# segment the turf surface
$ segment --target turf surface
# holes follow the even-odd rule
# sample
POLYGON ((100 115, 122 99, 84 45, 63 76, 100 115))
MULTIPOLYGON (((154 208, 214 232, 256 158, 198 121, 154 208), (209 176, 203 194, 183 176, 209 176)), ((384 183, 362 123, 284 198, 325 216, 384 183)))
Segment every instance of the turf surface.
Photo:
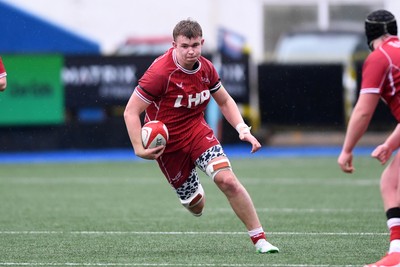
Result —
POLYGON ((307 266, 358 266, 378 260, 386 251, 388 244, 388 235, 379 192, 379 177, 383 167, 367 156, 356 157, 356 173, 349 175, 341 172, 336 163, 336 157, 320 156, 319 157, 245 158, 232 158, 232 164, 236 173, 248 190, 252 197, 270 242, 282 249, 279 254, 262 255, 255 252, 244 227, 231 210, 224 196, 205 175, 201 174, 201 180, 206 191, 207 203, 203 216, 199 218, 193 217, 182 207, 154 162, 148 161, 118 162, 7 164, 0 165, 0 266, 307 266))

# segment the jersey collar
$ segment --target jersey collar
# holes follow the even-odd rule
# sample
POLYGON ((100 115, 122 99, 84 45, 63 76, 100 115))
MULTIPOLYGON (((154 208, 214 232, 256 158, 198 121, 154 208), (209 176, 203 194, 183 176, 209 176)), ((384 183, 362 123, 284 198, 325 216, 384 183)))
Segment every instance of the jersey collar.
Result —
POLYGON ((173 49, 172 53, 172 57, 175 64, 181 71, 187 74, 193 74, 199 71, 201 67, 201 61, 198 60, 197 68, 193 69, 194 70, 189 70, 182 67, 178 62, 175 49, 173 49))

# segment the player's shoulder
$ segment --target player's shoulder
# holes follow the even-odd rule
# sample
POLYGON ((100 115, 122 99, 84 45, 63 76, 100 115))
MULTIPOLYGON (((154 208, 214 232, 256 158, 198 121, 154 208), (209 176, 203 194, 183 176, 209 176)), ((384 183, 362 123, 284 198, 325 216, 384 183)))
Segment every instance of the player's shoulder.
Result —
POLYGON ((398 36, 390 36, 385 42, 383 46, 391 49, 400 49, 400 40, 398 36))
POLYGON ((153 62, 151 66, 156 65, 164 65, 169 63, 172 62, 172 48, 171 48, 168 50, 163 54, 157 57, 153 62))
POLYGON ((166 73, 172 68, 174 68, 174 64, 172 58, 172 54, 171 49, 167 51, 162 55, 161 55, 154 60, 146 72, 148 73, 157 74, 157 76, 166 73))
POLYGON ((388 49, 383 46, 381 46, 377 49, 376 49, 369 54, 365 60, 365 61, 364 65, 374 65, 375 67, 378 65, 383 65, 390 64, 391 59, 391 54, 388 50, 388 49))
POLYGON ((388 59, 392 57, 398 57, 398 55, 400 51, 400 42, 398 37, 396 36, 392 36, 385 40, 383 44, 373 51, 370 55, 371 58, 375 59, 384 58, 388 59))

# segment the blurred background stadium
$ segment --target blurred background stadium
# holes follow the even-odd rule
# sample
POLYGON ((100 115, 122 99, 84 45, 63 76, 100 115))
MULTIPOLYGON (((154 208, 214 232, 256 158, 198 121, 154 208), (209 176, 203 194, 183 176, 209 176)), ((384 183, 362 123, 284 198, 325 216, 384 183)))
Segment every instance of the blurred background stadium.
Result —
MULTIPOLYGON (((155 57, 170 47, 172 29, 179 20, 190 17, 200 22, 203 28, 205 41, 204 54, 215 63, 226 87, 239 105, 243 115, 261 141, 267 145, 301 145, 308 144, 341 145, 348 118, 358 94, 361 65, 368 52, 363 32, 363 20, 368 13, 375 9, 386 8, 400 18, 400 1, 392 0, 207 0, 195 3, 181 0, 160 1, 116 0, 0 0, 0 22, 2 26, 0 52, 7 70, 8 88, 0 97, 0 152, 45 150, 131 148, 123 120, 124 107, 137 81, 155 57)), ((396 122, 381 103, 378 109, 368 133, 362 140, 365 144, 378 144, 394 126, 396 122)), ((221 117, 213 103, 209 108, 206 117, 223 142, 229 144, 238 142, 237 134, 221 117)))

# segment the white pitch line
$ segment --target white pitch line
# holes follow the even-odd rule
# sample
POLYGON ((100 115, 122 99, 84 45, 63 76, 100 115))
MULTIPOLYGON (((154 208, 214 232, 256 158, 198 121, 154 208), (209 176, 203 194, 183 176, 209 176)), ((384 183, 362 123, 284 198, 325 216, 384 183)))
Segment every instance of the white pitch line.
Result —
POLYGON ((331 265, 323 264, 325 265, 303 264, 223 264, 205 263, 201 264, 185 263, 43 263, 31 262, 33 263, 26 262, 22 263, 14 262, 7 262, 1 263, 0 261, 0 266, 178 266, 197 267, 206 267, 204 266, 212 267, 216 266, 221 267, 278 267, 354 267, 360 265, 331 265))
MULTIPOLYGON (((0 235, 54 235, 52 234, 60 235, 64 234, 81 235, 247 235, 247 232, 218 232, 220 231, 212 232, 183 232, 173 231, 169 232, 147 231, 0 231, 0 235)), ((266 232, 267 235, 303 235, 326 236, 385 236, 389 233, 380 233, 366 232, 362 233, 352 232, 266 232)))
MULTIPOLYGON (((259 212, 264 212, 287 213, 346 213, 361 212, 366 213, 364 212, 371 213, 382 212, 383 214, 383 209, 378 208, 376 209, 362 209, 364 210, 348 208, 347 209, 325 208, 257 208, 258 213, 259 212)), ((208 207, 207 212, 233 212, 231 208, 209 208, 208 207)), ((183 209, 175 209, 178 211, 187 212, 187 210, 183 209)))

